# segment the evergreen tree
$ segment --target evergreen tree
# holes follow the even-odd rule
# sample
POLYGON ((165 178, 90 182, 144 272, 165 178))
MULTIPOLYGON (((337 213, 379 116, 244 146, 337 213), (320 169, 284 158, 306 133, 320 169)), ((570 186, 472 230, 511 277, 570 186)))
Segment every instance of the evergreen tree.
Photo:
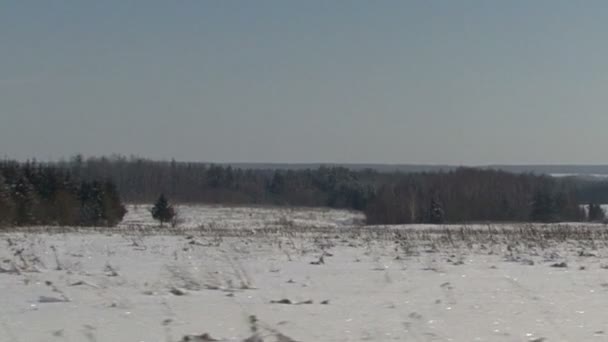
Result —
POLYGON ((18 225, 36 224, 36 206, 38 201, 35 190, 31 183, 25 176, 21 176, 13 186, 11 195, 15 206, 15 223, 18 225))
POLYGON ((105 181, 103 185, 103 193, 102 208, 103 216, 108 226, 113 226, 119 223, 123 218, 127 211, 123 204, 121 202, 120 197, 117 190, 115 184, 109 181, 105 181))
POLYGON ((114 225, 121 220, 125 212, 114 184, 110 182, 105 183, 81 181, 72 179, 68 169, 34 162, 22 163, 3 161, 0 165, 0 225, 29 225, 33 224, 56 225, 114 225))
POLYGON ((0 173, 0 226, 13 224, 14 220, 15 208, 11 196, 9 188, 5 181, 4 177, 0 173))
POLYGON ((164 194, 161 194, 151 210, 152 217, 156 220, 160 222, 161 228, 163 225, 163 223, 171 221, 175 217, 176 213, 173 207, 169 203, 164 194))
POLYGON ((80 220, 79 224, 85 226, 93 226, 101 224, 104 218, 103 211, 103 197, 102 190, 98 182, 82 182, 80 188, 79 194, 80 202, 80 220))
POLYGON ((57 191, 48 209, 52 212, 52 221, 46 223, 55 224, 63 226, 75 226, 80 224, 80 204, 76 192, 71 192, 65 188, 57 191))

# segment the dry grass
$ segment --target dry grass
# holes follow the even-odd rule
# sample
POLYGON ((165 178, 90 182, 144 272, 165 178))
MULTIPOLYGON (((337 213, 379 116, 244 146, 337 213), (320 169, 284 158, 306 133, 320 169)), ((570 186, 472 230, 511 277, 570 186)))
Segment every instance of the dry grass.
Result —
MULTIPOLYGON (((389 252, 393 254, 396 260, 440 253, 453 265, 461 265, 464 261, 463 255, 469 253, 495 254, 503 257, 507 261, 517 262, 527 265, 535 263, 523 256, 537 255, 563 268, 567 266, 559 253, 568 253, 581 257, 598 257, 598 251, 608 247, 608 230, 599 225, 576 225, 563 224, 541 225, 536 224, 437 226, 422 227, 393 226, 331 228, 299 228, 287 223, 284 228, 272 227, 254 230, 205 228, 193 229, 182 229, 178 227, 153 228, 147 227, 92 228, 72 227, 20 227, 7 230, 11 237, 5 236, 4 241, 11 257, 1 261, 0 272, 19 275, 30 272, 38 272, 39 268, 48 268, 34 251, 45 250, 36 246, 45 244, 36 234, 88 234, 92 233, 115 234, 123 236, 133 249, 147 251, 146 237, 158 235, 184 235, 184 248, 199 249, 222 246, 227 251, 219 265, 224 271, 219 277, 203 269, 200 274, 195 274, 178 264, 166 266, 175 290, 200 291, 206 289, 229 291, 241 291, 255 289, 252 278, 239 259, 247 253, 230 244, 227 238, 237 238, 246 245, 254 245, 259 241, 277 246, 289 260, 296 256, 309 258, 311 264, 324 267, 326 258, 332 257, 332 249, 338 245, 362 249, 368 256, 389 252)), ((261 322, 254 316, 250 316, 251 335, 242 341, 296 341, 269 325, 261 322)), ((62 261, 62 255, 54 246, 50 246, 53 261, 50 266, 56 271, 70 271, 71 265, 62 261)), ((184 336, 178 341, 220 341, 204 333, 184 336)), ((69 301, 67 296, 56 284, 48 282, 48 287, 60 300, 69 301)), ((86 326, 81 333, 89 341, 96 341, 95 328, 86 326)), ((116 277, 120 274, 108 263, 104 271, 108 277, 116 277)), ((426 267, 431 271, 436 270, 435 265, 431 261, 426 267)), ((377 270, 383 270, 380 264, 377 270)))

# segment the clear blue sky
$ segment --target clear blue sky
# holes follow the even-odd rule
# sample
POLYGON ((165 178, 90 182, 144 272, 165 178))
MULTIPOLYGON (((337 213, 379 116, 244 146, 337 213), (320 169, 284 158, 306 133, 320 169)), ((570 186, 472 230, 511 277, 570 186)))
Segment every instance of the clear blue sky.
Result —
POLYGON ((125 1, 36 1, 0 1, 0 155, 13 158, 57 159, 79 153, 90 155, 121 153, 156 158, 200 161, 442 163, 461 164, 516 163, 608 163, 608 1, 428 1, 318 1, 314 0, 292 1, 125 1))

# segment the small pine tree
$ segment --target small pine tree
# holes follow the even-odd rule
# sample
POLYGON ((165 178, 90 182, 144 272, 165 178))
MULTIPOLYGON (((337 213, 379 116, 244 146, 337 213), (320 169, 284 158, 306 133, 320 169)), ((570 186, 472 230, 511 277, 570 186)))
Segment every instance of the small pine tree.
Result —
POLYGON ((163 225, 163 223, 171 221, 175 217, 176 213, 173 207, 169 203, 164 194, 161 194, 157 200, 153 207, 150 211, 154 219, 160 222, 161 228, 163 225))

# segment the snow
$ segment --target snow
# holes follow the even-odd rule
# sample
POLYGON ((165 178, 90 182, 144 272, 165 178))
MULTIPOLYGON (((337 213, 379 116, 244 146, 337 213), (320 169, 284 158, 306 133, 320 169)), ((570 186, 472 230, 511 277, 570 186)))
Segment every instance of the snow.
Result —
MULTIPOLYGON (((364 215, 355 211, 320 208, 261 207, 233 207, 198 205, 175 205, 178 214, 179 228, 229 228, 233 229, 240 228, 252 229, 282 227, 287 225, 294 227, 334 228, 361 224, 364 220, 364 215)), ((127 205, 128 211, 121 225, 122 227, 137 226, 153 227, 159 225, 151 218, 150 211, 151 205, 127 205)))
POLYGON ((591 174, 585 173, 551 173, 550 176, 558 178, 572 177, 587 178, 594 178, 603 179, 608 178, 608 174, 604 174, 590 173, 591 174))
POLYGON ((264 341, 277 341, 278 332, 297 341, 543 341, 598 341, 607 339, 608 273, 608 236, 601 226, 529 226, 528 230, 513 226, 492 232, 481 225, 455 229, 428 226, 387 228, 352 226, 360 218, 357 213, 312 209, 190 207, 180 208, 188 228, 183 235, 153 226, 142 207, 133 208, 121 229, 106 233, 87 231, 48 234, 43 229, 0 233, 0 341, 115 341, 176 342, 186 335, 206 334, 225 341, 241 341, 252 335, 249 316, 256 315, 264 341), (281 231, 251 231, 245 228, 279 225, 278 219, 290 223, 281 231), (147 231, 128 229, 137 223, 149 226, 147 231), (310 222, 320 228, 311 233, 303 226, 310 222), (195 229, 211 223, 219 228, 195 229))

